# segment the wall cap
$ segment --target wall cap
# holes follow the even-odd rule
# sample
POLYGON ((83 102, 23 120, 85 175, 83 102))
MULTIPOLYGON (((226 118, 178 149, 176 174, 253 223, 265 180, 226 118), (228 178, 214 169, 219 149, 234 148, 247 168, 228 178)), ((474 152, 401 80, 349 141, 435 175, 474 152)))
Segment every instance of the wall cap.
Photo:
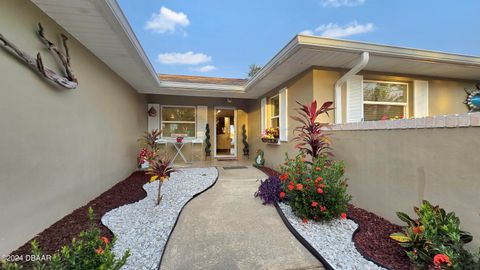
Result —
POLYGON ((473 127, 480 127, 480 112, 475 112, 473 113, 459 114, 432 116, 419 118, 392 120, 369 121, 353 123, 331 124, 323 130, 340 131, 367 130, 385 130, 408 129, 417 129, 440 128, 450 128, 473 127))

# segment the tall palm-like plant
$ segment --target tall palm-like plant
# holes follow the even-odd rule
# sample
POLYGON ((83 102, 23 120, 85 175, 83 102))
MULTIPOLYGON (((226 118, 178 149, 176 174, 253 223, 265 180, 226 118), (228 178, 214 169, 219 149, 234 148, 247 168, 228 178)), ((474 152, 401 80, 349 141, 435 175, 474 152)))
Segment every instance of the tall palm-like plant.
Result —
POLYGON ((159 157, 153 161, 152 162, 152 163, 148 169, 147 174, 152 175, 150 182, 159 181, 157 200, 156 204, 159 205, 161 201, 162 198, 161 191, 162 184, 169 179, 171 173, 175 171, 172 164, 172 159, 168 157, 164 156, 163 157, 159 157))
POLYGON ((156 153, 157 153, 159 149, 159 145, 155 142, 159 139, 161 135, 161 131, 157 129, 155 129, 149 132, 147 130, 142 137, 137 140, 140 146, 144 148, 146 148, 156 153))
POLYGON ((294 129, 295 136, 293 140, 298 142, 295 147, 305 154, 310 155, 314 160, 323 154, 332 154, 329 152, 330 146, 330 142, 322 128, 328 125, 327 123, 323 123, 317 122, 317 118, 322 114, 328 115, 328 111, 333 110, 333 102, 325 102, 318 110, 316 99, 311 104, 303 105, 301 103, 297 102, 301 107, 297 109, 299 116, 291 116, 292 119, 301 123, 302 124, 294 129))

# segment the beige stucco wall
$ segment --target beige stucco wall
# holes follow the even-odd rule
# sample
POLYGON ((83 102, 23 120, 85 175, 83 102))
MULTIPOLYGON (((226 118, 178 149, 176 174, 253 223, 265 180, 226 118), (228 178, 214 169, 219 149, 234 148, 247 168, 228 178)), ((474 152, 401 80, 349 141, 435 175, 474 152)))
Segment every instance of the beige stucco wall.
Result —
MULTIPOLYGON (((7 254, 73 210, 83 205, 129 175, 136 168, 136 140, 146 128, 146 102, 138 93, 91 53, 70 36, 69 43, 73 69, 81 83, 76 90, 61 89, 50 84, 5 51, 0 49, 0 79, 1 83, 0 104, 0 256, 7 254)), ((40 50, 47 66, 54 68, 56 64, 35 33, 37 21, 42 23, 49 38, 56 41, 63 30, 28 0, 3 0, 0 5, 0 32, 22 49, 34 56, 40 50)))
MULTIPOLYGON (((291 151, 294 147, 295 143, 291 141, 293 137, 293 132, 294 124, 291 119, 288 119, 288 126, 289 132, 288 136, 289 142, 283 142, 279 145, 272 145, 266 144, 261 141, 261 98, 251 102, 248 114, 249 122, 249 138, 251 157, 253 159, 257 150, 261 149, 265 152, 266 166, 275 167, 275 168, 280 164, 282 164, 285 158, 285 152, 291 151)), ((306 71, 308 72, 303 73, 268 93, 264 96, 269 97, 278 94, 278 91, 284 87, 287 87, 288 91, 288 115, 295 115, 296 113, 295 109, 298 108, 297 101, 304 104, 313 100, 313 70, 306 71)))
MULTIPOLYGON (((354 196, 353 203, 397 223, 396 211, 405 211, 412 214, 412 207, 419 204, 421 200, 426 199, 458 214, 462 221, 464 228, 475 235, 474 247, 480 243, 480 205, 477 199, 480 192, 480 184, 477 180, 480 170, 475 158, 479 143, 480 128, 472 128, 439 129, 386 130, 372 131, 332 131, 334 159, 346 161, 346 175, 350 180, 349 192, 354 196)), ((413 94, 412 80, 417 79, 429 80, 430 115, 440 115, 452 113, 464 113, 468 110, 462 102, 466 96, 463 88, 473 86, 473 82, 456 81, 404 76, 390 76, 381 74, 363 73, 366 79, 388 80, 410 82, 410 99, 413 94)), ((333 86, 337 78, 341 77, 342 71, 315 68, 300 75, 270 92, 267 96, 275 95, 284 85, 288 87, 288 106, 289 115, 294 115, 295 101, 298 100, 303 103, 310 102, 314 97, 319 102, 333 99, 333 86)), ((260 139, 260 99, 251 102, 249 113, 250 138, 253 151, 261 149, 265 152, 266 166, 276 168, 283 163, 286 151, 292 156, 297 153, 292 142, 283 142, 277 146, 263 144, 260 139)), ((293 138, 292 130, 297 124, 289 119, 289 139, 293 138)), ((332 122, 334 118, 322 118, 322 121, 332 122)), ((409 109, 413 114, 413 105, 409 109)))
POLYGON ((473 90, 474 88, 474 82, 456 81, 437 79, 430 79, 429 82, 429 86, 431 91, 429 91, 429 111, 430 115, 456 114, 460 113, 464 113, 468 112, 468 107, 462 102, 466 101, 467 95, 464 89, 467 88, 473 90))
MULTIPOLYGON (((248 128, 249 130, 247 109, 248 105, 248 100, 244 99, 230 99, 232 103, 228 103, 226 98, 198 97, 162 95, 147 95, 147 99, 148 103, 164 105, 195 106, 208 106, 208 110, 207 112, 210 129, 211 155, 213 159, 214 152, 214 130, 216 125, 215 118, 215 107, 231 107, 236 109, 237 113, 237 159, 248 159, 248 157, 244 157, 243 153, 242 132, 242 125, 246 125, 248 136, 248 128)), ((186 144, 182 150, 187 159, 192 158, 192 150, 190 144, 186 144)), ((199 145, 197 145, 194 153, 193 153, 195 160, 204 159, 205 155, 204 151, 201 152, 202 158, 196 157, 201 155, 199 150, 198 152, 199 145)), ((167 153, 170 157, 176 153, 175 149, 170 146, 167 149, 167 153)), ((180 156, 174 162, 179 164, 184 163, 180 156)))
POLYGON ((336 159, 345 161, 346 167, 346 175, 349 180, 349 191, 353 196, 353 203, 392 221, 399 222, 395 215, 396 211, 404 211, 412 214, 412 206, 420 204, 424 198, 435 204, 439 204, 449 211, 455 211, 461 219, 464 228, 474 234, 476 246, 480 243, 480 203, 478 199, 480 192, 480 183, 477 178, 480 173, 477 156, 477 151, 480 147, 480 128, 471 127, 469 128, 452 128, 362 131, 333 131, 333 150, 336 159))

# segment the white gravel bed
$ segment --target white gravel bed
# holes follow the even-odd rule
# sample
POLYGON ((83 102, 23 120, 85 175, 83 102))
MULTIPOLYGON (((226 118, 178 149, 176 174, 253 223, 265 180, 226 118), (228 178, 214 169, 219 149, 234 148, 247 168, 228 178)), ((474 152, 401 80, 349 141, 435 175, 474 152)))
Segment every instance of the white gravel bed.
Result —
POLYGON ((156 202, 158 187, 158 181, 151 183, 147 183, 143 187, 147 193, 146 197, 138 202, 122 206, 106 213, 101 219, 102 223, 110 229, 116 237, 116 241, 113 247, 113 252, 117 257, 121 257, 126 250, 130 250, 130 256, 126 264, 122 269, 142 270, 153 269, 157 269, 164 247, 182 207, 195 195, 203 191, 214 183, 218 175, 217 168, 185 168, 173 173, 168 181, 163 184, 162 189, 163 198, 159 206, 156 206, 156 202))
POLYGON ((278 204, 289 222, 295 229, 311 246, 315 248, 318 252, 334 269, 349 270, 362 270, 385 269, 376 265, 372 262, 365 259, 356 249, 352 240, 352 235, 358 226, 354 221, 347 219, 343 220, 339 219, 324 223, 311 221, 305 224, 301 219, 294 215, 290 206, 283 203, 278 204))

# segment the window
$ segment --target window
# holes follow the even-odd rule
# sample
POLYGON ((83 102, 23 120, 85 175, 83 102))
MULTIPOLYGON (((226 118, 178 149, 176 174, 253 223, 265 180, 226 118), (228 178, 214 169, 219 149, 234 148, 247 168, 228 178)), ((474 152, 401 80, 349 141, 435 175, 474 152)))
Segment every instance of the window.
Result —
POLYGON ((364 121, 372 121, 395 118, 402 118, 406 116, 408 112, 407 108, 408 92, 408 83, 373 81, 364 81, 363 87, 364 101, 364 121))
POLYGON ((181 106, 162 106, 162 113, 161 124, 163 133, 162 137, 168 137, 172 138, 181 137, 195 137, 196 131, 196 112, 195 107, 181 106))
POLYGON ((270 119, 270 127, 275 128, 279 128, 280 115, 279 100, 279 95, 277 95, 272 97, 271 97, 269 101, 270 105, 270 113, 269 111, 270 119))

